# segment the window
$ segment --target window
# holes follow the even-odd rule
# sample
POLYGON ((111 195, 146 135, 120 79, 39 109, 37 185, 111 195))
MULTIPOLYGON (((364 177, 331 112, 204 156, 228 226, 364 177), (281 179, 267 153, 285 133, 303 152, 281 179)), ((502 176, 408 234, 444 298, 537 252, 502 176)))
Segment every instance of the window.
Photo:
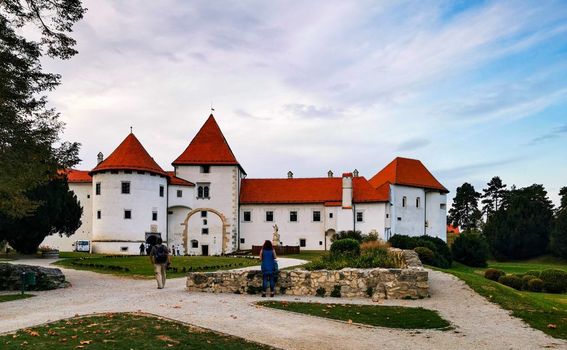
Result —
POLYGON ((290 221, 293 222, 297 222, 298 220, 297 215, 297 211, 290 211, 290 221))
POLYGON ((201 216, 202 218, 206 218, 207 216, 207 211, 201 211, 201 216))
POLYGON ((207 228, 202 228, 202 234, 204 235, 208 235, 209 233, 209 229, 207 228))
POLYGON ((117 174, 120 172, 117 170, 111 170, 110 173, 113 174, 117 174))
POLYGON ((249 211, 244 211, 243 214, 243 221, 246 222, 250 222, 251 220, 251 212, 249 211))
POLYGON ((416 208, 419 208, 420 206, 420 197, 416 197, 416 208))
POLYGON ((398 221, 402 221, 402 218, 401 217, 397 217, 397 218, 398 221))
POLYGON ((177 190, 177 197, 180 198, 182 197, 182 190, 177 190))
POLYGON ((90 198, 90 194, 89 195, 88 193, 87 198, 90 198))
POLYGON ((203 219, 203 225, 207 225, 208 222, 207 219, 203 219))
POLYGON ((124 219, 131 219, 131 210, 124 210, 124 219))
POLYGON ((95 189, 95 195, 100 195, 101 193, 101 184, 99 181, 97 184, 96 182, 95 189))
POLYGON ((160 197, 164 197, 164 187, 165 186, 161 185, 159 187, 159 195, 160 197))
POLYGON ((240 238, 240 243, 243 244, 245 243, 245 238, 240 238))
POLYGON ((157 175, 154 173, 150 173, 150 177, 151 176, 155 177, 157 175))
POLYGON ((204 186, 203 190, 204 198, 209 198, 209 188, 208 186, 204 186))
POLYGON ((122 182, 121 183, 121 193, 124 194, 130 194, 130 182, 128 181, 124 181, 122 182))
POLYGON ((329 213, 329 218, 333 218, 333 213, 329 213))
POLYGON ((132 170, 125 170, 124 173, 127 174, 132 174, 132 170))
POLYGON ((323 245, 323 241, 319 241, 319 245, 322 246, 323 245))
POLYGON ((152 221, 157 221, 158 217, 158 215, 157 211, 153 211, 152 214, 152 221))
POLYGON ((209 185, 207 184, 198 184, 197 193, 197 198, 209 198, 210 196, 210 192, 209 185))
POLYGON ((320 222, 321 220, 321 212, 319 211, 313 211, 313 222, 320 222))
POLYGON ((299 240, 300 246, 301 247, 306 247, 306 239, 301 239, 299 240))
POLYGON ((356 221, 359 222, 363 222, 364 220, 363 212, 362 211, 358 211, 357 213, 356 211, 356 221))
POLYGON ((406 207, 407 197, 405 196, 403 196, 402 201, 402 207, 406 207))
POLYGON ((101 219, 101 210, 98 210, 97 213, 97 219, 101 219))
POLYGON ((273 211, 266 211, 266 222, 273 222, 274 218, 273 211))
POLYGON ((143 175, 146 173, 143 171, 137 171, 137 174, 143 175))
POLYGON ((203 173, 210 173, 210 166, 208 165, 204 165, 200 167, 200 172, 203 173))
POLYGON ((389 218, 389 214, 386 214, 386 218, 389 218))
POLYGON ((198 241, 196 240, 192 240, 191 243, 191 248, 198 248, 198 241))
POLYGON ((172 215, 173 213, 173 211, 168 211, 168 215, 172 215))
POLYGON ((446 204, 445 203, 441 203, 440 205, 440 209, 445 210, 446 208, 446 204))
POLYGON ((127 246, 123 246, 121 247, 120 248, 121 252, 127 252, 128 251, 128 247, 127 246))

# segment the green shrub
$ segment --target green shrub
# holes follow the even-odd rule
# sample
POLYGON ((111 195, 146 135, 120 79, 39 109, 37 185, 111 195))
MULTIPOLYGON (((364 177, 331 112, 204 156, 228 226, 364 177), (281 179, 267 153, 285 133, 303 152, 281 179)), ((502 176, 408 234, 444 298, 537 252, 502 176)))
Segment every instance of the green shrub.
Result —
POLYGON ((522 279, 516 275, 510 274, 509 275, 505 275, 500 277, 497 281, 502 284, 513 288, 517 290, 521 290, 522 288, 522 279))
POLYGON ((540 278, 541 272, 542 271, 534 271, 530 270, 532 271, 528 271, 523 275, 530 275, 535 277, 540 278))
POLYGON ((331 237, 331 241, 334 242, 340 240, 349 239, 353 239, 360 243, 361 242, 363 241, 363 237, 360 231, 354 231, 350 230, 348 231, 341 231, 335 234, 331 237))
POLYGON ((353 256, 352 254, 324 255, 305 265, 305 269, 312 271, 313 270, 339 270, 345 268, 374 268, 378 267, 387 268, 399 268, 400 266, 398 261, 394 255, 390 253, 388 249, 384 247, 380 248, 375 248, 362 252, 360 256, 353 256))
POLYGON ((360 256, 360 244, 357 240, 350 238, 338 240, 332 243, 330 250, 331 255, 338 256, 336 255, 341 255, 360 256))
POLYGON ((544 286, 544 282, 541 279, 537 278, 532 278, 534 279, 529 280, 527 288, 528 291, 535 292, 540 292, 542 291, 544 286))
POLYGON ((471 232, 463 232, 455 240, 451 248, 453 259, 465 265, 473 267, 486 267, 489 254, 489 249, 488 244, 483 236, 479 234, 471 232))
POLYGON ((417 237, 413 237, 396 234, 390 238, 389 242, 392 247, 403 249, 413 249, 417 247, 426 247, 434 252, 434 257, 430 264, 437 267, 443 268, 447 268, 451 267, 452 259, 451 252, 446 243, 442 240, 438 238, 425 235, 417 237))
POLYGON ((325 288, 321 287, 319 287, 316 291, 316 295, 320 297, 325 297, 326 292, 325 288))
POLYGON ((530 290, 528 289, 529 281, 530 281, 533 279, 534 279, 538 278, 532 275, 524 274, 522 277, 522 290, 530 290))
POLYGON ((504 276, 506 274, 503 271, 491 268, 490 268, 486 270, 484 275, 485 277, 486 278, 494 281, 498 281, 500 277, 504 276))
POLYGON ((433 262, 435 257, 435 253, 429 248, 420 246, 414 249, 414 251, 418 254, 419 258, 423 264, 433 265, 432 264, 433 262))
POLYGON ((425 235, 418 237, 422 242, 423 240, 428 241, 434 244, 437 249, 433 251, 439 256, 438 258, 438 266, 443 268, 447 268, 451 267, 452 261, 452 255, 450 250, 446 242, 439 238, 425 235))
POLYGON ((553 269, 548 269, 541 272, 540 278, 543 282, 543 287, 546 292, 551 293, 564 293, 567 289, 567 272, 561 270, 553 269))
POLYGON ((377 233, 372 232, 366 235, 362 236, 362 240, 361 241, 362 243, 367 242, 372 242, 377 241, 380 239, 377 233))
POLYGON ((330 294, 331 298, 332 297, 340 298, 341 296, 341 289, 340 285, 335 285, 333 289, 330 294))
POLYGON ((388 241, 391 245, 393 247, 403 249, 413 249, 417 246, 415 246, 415 241, 414 237, 412 237, 404 235, 394 234, 388 241))

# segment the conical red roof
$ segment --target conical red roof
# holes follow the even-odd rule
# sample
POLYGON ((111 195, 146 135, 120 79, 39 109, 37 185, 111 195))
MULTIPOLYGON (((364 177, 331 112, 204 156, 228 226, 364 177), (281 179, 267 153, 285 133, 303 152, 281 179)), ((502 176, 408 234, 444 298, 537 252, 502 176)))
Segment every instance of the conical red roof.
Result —
POLYGON ((399 157, 397 157, 369 180, 370 184, 374 187, 377 188, 387 182, 394 184, 423 188, 435 189, 445 193, 449 192, 427 169, 419 160, 399 157))
POLYGON ((211 114, 188 146, 184 151, 172 164, 175 165, 193 165, 197 164, 220 165, 239 165, 224 136, 213 115, 211 114))
POLYGON ((148 153, 140 142, 133 133, 130 133, 114 151, 103 161, 94 168, 90 173, 91 174, 101 171, 108 170, 129 170, 146 171, 162 175, 167 176, 166 172, 160 167, 148 153))

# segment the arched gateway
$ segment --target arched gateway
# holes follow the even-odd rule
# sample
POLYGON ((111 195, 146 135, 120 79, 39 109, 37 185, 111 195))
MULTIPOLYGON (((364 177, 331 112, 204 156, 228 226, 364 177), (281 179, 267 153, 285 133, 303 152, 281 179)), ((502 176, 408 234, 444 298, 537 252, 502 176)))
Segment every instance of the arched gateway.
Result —
POLYGON ((204 211, 213 213, 219 217, 222 223, 222 231, 221 236, 222 240, 221 245, 221 254, 225 254, 227 250, 229 238, 228 233, 228 228, 229 224, 227 219, 222 213, 215 209, 211 208, 197 208, 190 211, 187 215, 182 225, 184 226, 183 235, 183 245, 186 252, 189 251, 188 246, 190 241, 189 236, 189 220, 194 214, 199 213, 204 211))

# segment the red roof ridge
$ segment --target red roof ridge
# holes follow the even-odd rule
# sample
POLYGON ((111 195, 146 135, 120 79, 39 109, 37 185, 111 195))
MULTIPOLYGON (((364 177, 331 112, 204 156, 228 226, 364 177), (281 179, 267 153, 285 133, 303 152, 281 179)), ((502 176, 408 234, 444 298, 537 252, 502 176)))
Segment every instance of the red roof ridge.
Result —
POLYGON ((392 184, 424 188, 435 189, 445 193, 449 192, 429 171, 420 160, 416 159, 400 157, 397 157, 393 160, 381 170, 372 177, 369 181, 373 187, 377 188, 388 181, 392 184))
POLYGON ((110 155, 89 172, 90 176, 97 172, 108 170, 129 170, 146 171, 166 176, 166 172, 157 164, 134 134, 130 133, 110 155))

